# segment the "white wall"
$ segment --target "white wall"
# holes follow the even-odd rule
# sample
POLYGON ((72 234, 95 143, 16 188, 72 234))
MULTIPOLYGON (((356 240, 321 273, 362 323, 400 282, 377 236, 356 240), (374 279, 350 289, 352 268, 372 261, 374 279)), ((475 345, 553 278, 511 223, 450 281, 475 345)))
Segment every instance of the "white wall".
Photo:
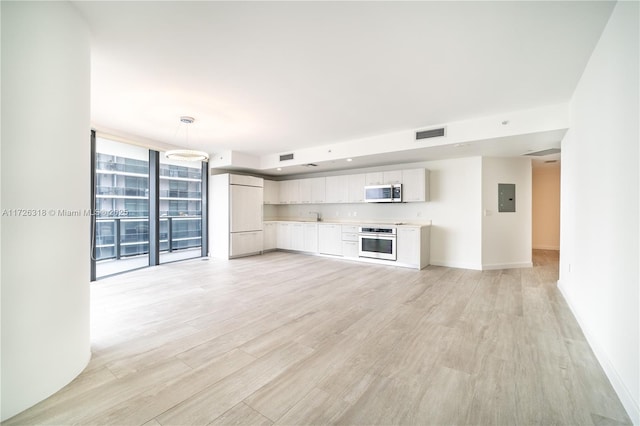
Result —
POLYGON ((89 32, 72 5, 65 2, 1 2, 2 103, 1 120, 2 124, 1 193, 3 210, 30 209, 47 215, 33 217, 4 214, 2 218, 1 323, 2 358, 1 363, 1 420, 7 419, 50 395, 71 381, 88 363, 90 356, 89 321, 89 217, 57 217, 52 209, 84 210, 90 207, 90 129, 89 107, 90 75, 89 32))
POLYGON ((431 171, 431 200, 428 204, 427 216, 431 218, 433 222, 431 233, 431 263, 435 265, 473 269, 482 269, 482 260, 481 207, 481 179, 482 159, 477 157, 429 162, 428 167, 431 171))
POLYGON ((483 157, 482 162, 482 261, 483 269, 499 269, 532 266, 531 220, 531 160, 527 158, 491 158, 483 157), (516 212, 498 212, 498 183, 510 183, 516 185, 516 212))
POLYGON ((534 249, 559 250, 560 243, 560 166, 557 162, 556 164, 549 166, 543 166, 533 167, 532 174, 532 245, 534 249))
POLYGON ((562 142, 560 288, 579 322, 591 346, 635 424, 640 424, 639 311, 639 172, 639 67, 639 4, 635 2, 618 2, 575 91, 571 103, 571 128, 562 142))
POLYGON ((459 159, 433 161, 338 172, 332 174, 362 173, 367 170, 393 170, 398 169, 425 168, 430 171, 430 201, 425 203, 379 204, 337 204, 290 206, 271 206, 265 209, 266 218, 296 219, 310 217, 309 211, 319 211, 324 220, 359 220, 389 222, 420 222, 431 221, 431 264, 472 269, 481 269, 481 157, 472 157, 459 159))

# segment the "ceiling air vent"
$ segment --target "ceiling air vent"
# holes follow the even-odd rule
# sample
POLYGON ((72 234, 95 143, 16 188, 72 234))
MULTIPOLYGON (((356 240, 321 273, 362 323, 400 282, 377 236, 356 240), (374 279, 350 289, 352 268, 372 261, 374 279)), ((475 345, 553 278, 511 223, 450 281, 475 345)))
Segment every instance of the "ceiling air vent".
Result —
POLYGON ((439 128, 421 131, 416 132, 416 140, 424 139, 429 138, 440 137, 445 136, 445 128, 443 127, 444 128, 439 128))
POLYGON ((549 149, 523 154, 526 156, 543 156, 560 153, 562 149, 556 148, 551 148, 553 149, 549 149))
POLYGON ((288 154, 284 154, 279 156, 281 162, 282 161, 293 160, 294 158, 294 154, 292 153, 288 154))

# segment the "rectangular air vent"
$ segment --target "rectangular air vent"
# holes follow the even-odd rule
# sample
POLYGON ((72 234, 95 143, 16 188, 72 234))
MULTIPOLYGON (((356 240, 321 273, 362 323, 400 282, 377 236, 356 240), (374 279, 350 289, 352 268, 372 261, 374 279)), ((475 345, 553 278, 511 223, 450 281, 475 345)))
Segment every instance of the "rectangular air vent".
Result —
POLYGON ((282 161, 293 160, 294 158, 294 154, 292 153, 288 154, 284 154, 279 156, 281 162, 282 161))
POLYGON ((439 128, 421 131, 416 132, 416 140, 424 139, 429 138, 440 137, 445 136, 445 128, 443 127, 444 128, 439 128))
POLYGON ((523 155, 530 156, 543 156, 560 153, 562 149, 556 148, 551 148, 553 149, 549 149, 528 153, 527 153, 523 155))

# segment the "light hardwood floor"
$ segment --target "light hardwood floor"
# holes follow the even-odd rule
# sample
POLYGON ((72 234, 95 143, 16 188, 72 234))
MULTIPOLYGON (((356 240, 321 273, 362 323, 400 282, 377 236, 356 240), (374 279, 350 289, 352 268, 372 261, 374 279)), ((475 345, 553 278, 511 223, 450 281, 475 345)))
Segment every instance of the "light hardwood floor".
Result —
POLYGON ((314 424, 427 425, 631 424, 626 414, 556 286, 557 252, 535 251, 534 268, 483 272, 431 266, 421 271, 279 252, 231 261, 197 260, 161 266, 106 279, 92 284, 92 359, 87 369, 68 386, 41 403, 7 421, 3 425, 44 424, 175 425, 199 424, 294 425, 314 424))

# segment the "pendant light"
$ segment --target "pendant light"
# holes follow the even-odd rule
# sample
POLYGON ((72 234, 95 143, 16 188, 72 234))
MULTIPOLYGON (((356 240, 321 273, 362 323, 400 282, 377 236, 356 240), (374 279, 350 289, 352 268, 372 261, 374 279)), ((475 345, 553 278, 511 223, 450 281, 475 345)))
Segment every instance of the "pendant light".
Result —
MULTIPOLYGON (((175 150, 169 150, 165 152, 165 158, 170 159, 184 161, 207 161, 209 157, 208 153, 202 151, 187 149, 177 149, 175 150)), ((186 125, 191 124, 196 120, 192 117, 188 116, 180 116, 180 122, 186 125)), ((186 141, 188 146, 188 126, 186 129, 186 141)))

